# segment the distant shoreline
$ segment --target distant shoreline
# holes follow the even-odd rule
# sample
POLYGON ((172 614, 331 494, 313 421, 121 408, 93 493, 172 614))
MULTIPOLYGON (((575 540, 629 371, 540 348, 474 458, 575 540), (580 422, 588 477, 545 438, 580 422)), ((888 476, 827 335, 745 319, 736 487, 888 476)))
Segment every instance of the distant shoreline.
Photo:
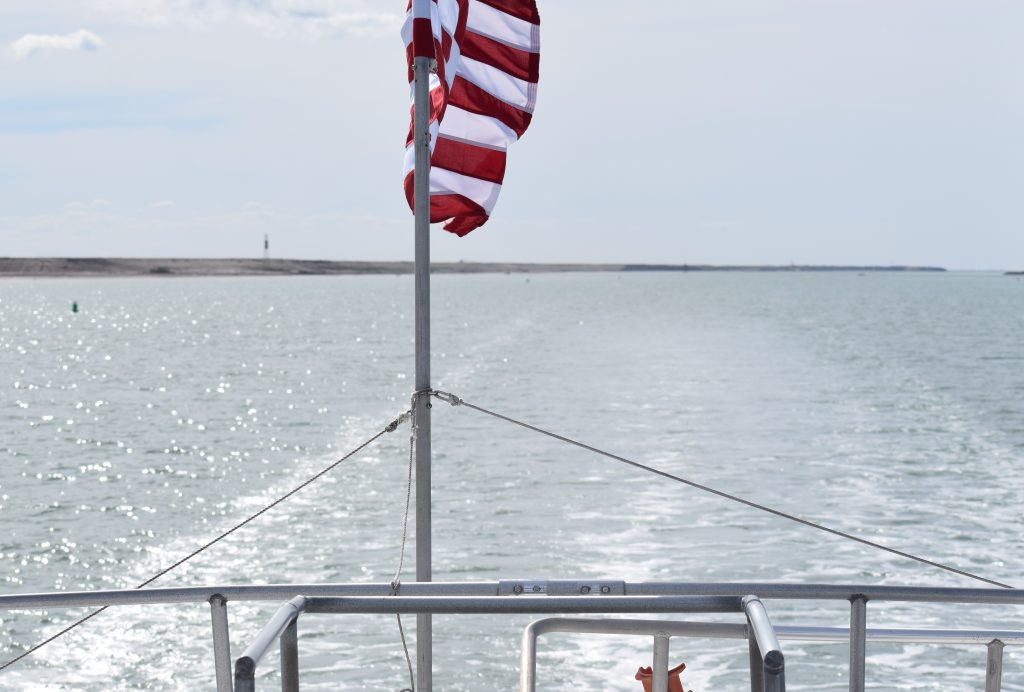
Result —
MULTIPOLYGON (((333 261, 319 260, 269 259, 112 258, 0 258, 0 277, 113 277, 254 276, 412 274, 413 262, 333 261)), ((588 272, 694 272, 721 271, 780 272, 787 271, 840 272, 946 272, 940 267, 888 266, 778 265, 596 264, 542 263, 438 262, 431 265, 433 273, 444 274, 588 272)))

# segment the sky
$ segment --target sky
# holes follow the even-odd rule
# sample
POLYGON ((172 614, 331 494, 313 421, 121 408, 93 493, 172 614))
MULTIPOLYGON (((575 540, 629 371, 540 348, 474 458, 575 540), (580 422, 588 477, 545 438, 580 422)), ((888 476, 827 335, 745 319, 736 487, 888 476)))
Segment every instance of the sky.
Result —
MULTIPOLYGON (((539 0, 542 48, 538 104, 530 131, 511 148, 503 192, 489 224, 460 239, 436 228, 431 240, 434 260, 752 264, 910 264, 965 269, 1024 269, 1024 3, 1016 0, 539 0)), ((259 257, 267 233, 272 256, 309 259, 402 260, 413 256, 412 220, 402 190, 401 170, 409 111, 404 48, 399 36, 406 0, 0 0, 0 256, 259 257)))

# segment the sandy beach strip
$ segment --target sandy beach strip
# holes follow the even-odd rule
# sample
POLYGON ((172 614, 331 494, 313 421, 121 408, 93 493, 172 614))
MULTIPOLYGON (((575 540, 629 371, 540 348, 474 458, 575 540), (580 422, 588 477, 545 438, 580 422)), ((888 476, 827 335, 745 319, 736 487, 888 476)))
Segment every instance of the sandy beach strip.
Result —
MULTIPOLYGON (((412 274, 414 264, 408 260, 391 262, 240 258, 0 258, 0 277, 42 277, 235 276, 356 275, 379 274, 412 274)), ((432 266, 432 273, 540 273, 563 272, 716 271, 945 271, 940 267, 877 266, 838 266, 794 265, 774 266, 642 264, 435 262, 432 266)))

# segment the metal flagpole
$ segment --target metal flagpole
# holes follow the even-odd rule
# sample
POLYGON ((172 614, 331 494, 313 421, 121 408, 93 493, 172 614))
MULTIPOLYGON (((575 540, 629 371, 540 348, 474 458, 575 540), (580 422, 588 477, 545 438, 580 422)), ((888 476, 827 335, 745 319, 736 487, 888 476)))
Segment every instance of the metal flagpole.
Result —
MULTIPOLYGON (((415 163, 414 186, 415 236, 415 385, 417 393, 430 390, 430 316, 429 173, 430 165, 429 98, 430 58, 417 55, 414 59, 414 129, 415 163)), ((416 490, 416 582, 428 582, 432 580, 431 521, 431 436, 430 395, 418 394, 414 406, 416 490)), ((417 669, 417 692, 432 692, 432 618, 430 614, 418 614, 416 647, 417 669)))

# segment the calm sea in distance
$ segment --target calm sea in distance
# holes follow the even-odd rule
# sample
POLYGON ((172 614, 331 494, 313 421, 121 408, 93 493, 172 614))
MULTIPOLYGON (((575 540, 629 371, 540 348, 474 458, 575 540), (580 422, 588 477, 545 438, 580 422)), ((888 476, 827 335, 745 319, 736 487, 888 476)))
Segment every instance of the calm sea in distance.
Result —
MULTIPOLYGON (((631 273, 437 276, 433 283, 434 385, 473 402, 719 489, 1001 581, 1024 584, 1024 280, 988 273, 631 273)), ((133 587, 296 485, 381 429, 407 407, 413 384, 412 277, 355 277, 0 280, 0 576, 4 593, 133 587)), ((968 586, 980 584, 743 507, 460 408, 434 405, 434 575, 437 580, 594 577, 666 581, 771 581, 968 586)), ((153 586, 299 582, 387 582, 398 565, 408 458, 407 425, 153 586)), ((208 605, 110 609, 0 676, 0 690, 214 689, 208 605)), ((299 624, 303 689, 397 690, 409 684, 394 617, 308 615, 299 624)), ((516 689, 522 617, 440 616, 435 619, 435 690, 473 692, 516 689)), ((650 661, 650 641, 591 635, 554 635, 541 640, 540 689, 640 691, 632 673, 650 661)), ((986 648, 870 644, 867 685, 876 690, 982 689, 986 648)), ((687 661, 684 683, 697 692, 745 689, 747 657, 745 642, 673 639, 671 662, 687 661)), ((869 626, 1021 628, 1021 609, 883 604, 869 606, 869 626)), ((846 646, 783 641, 790 690, 846 690, 846 646)), ((4 661, 85 613, 79 609, 0 614, 0 645, 4 661)), ((766 602, 775 623, 846 626, 848 604, 766 602)), ((231 604, 232 654, 237 657, 280 604, 231 604)), ((1008 646, 1003 690, 1024 690, 1024 659, 1008 646)), ((262 669, 264 689, 277 686, 274 653, 262 669)), ((403 579, 413 581, 411 543, 403 579)))

